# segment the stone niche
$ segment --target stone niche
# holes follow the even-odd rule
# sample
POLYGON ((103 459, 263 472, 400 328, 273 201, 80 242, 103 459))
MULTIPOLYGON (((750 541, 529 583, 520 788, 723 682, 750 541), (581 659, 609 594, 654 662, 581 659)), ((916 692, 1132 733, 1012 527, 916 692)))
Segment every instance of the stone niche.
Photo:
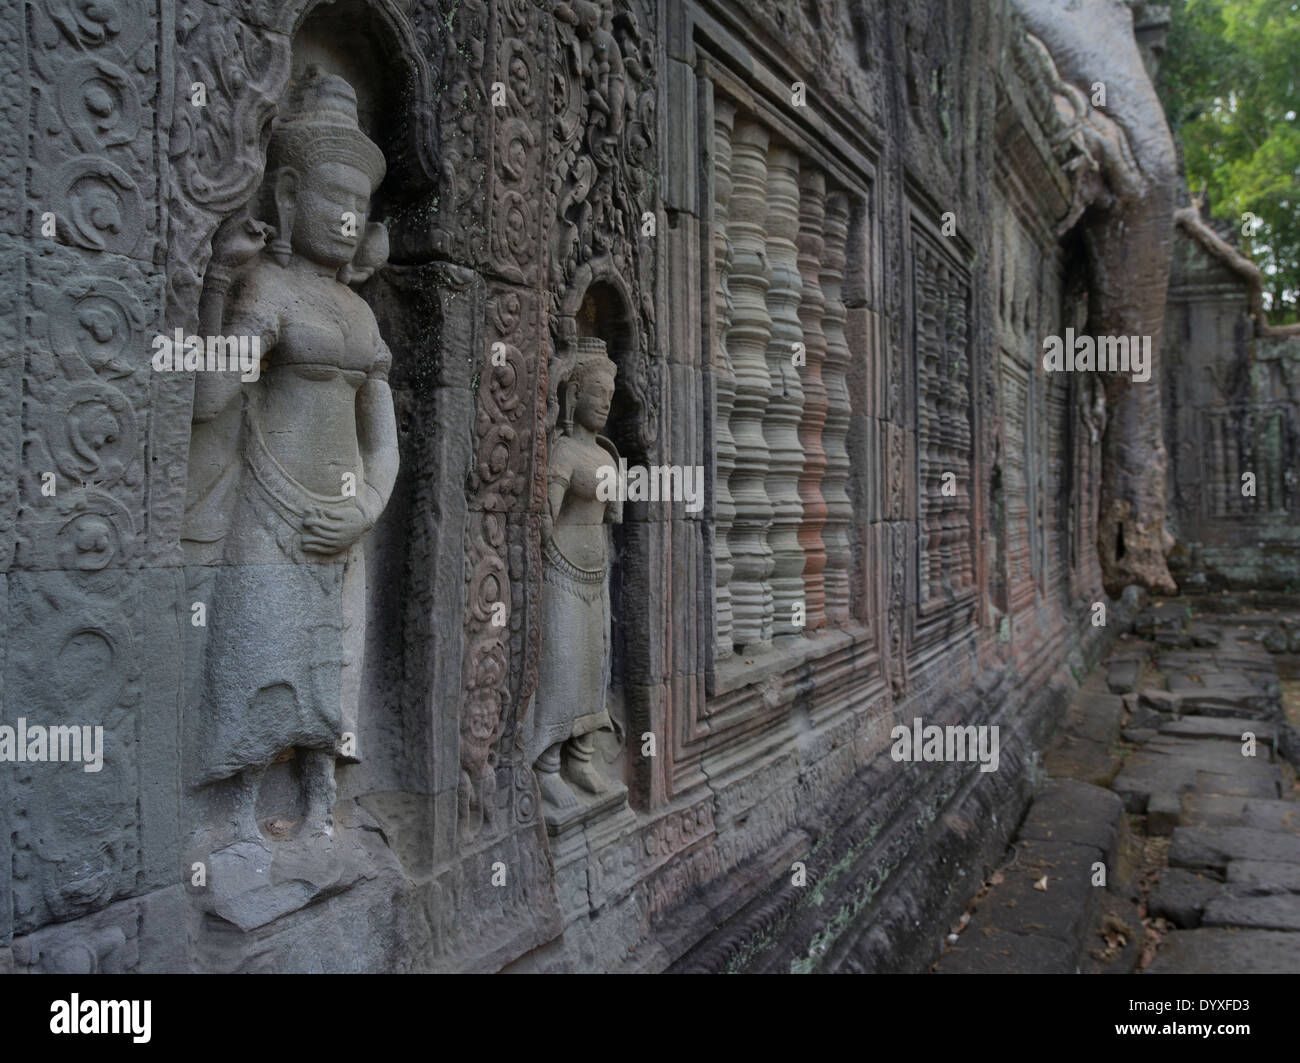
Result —
MULTIPOLYGON (((548 805, 543 784, 544 817, 551 832, 561 831, 600 812, 626 806, 629 789, 637 793, 636 757, 630 755, 628 689, 645 683, 646 601, 635 592, 644 585, 648 568, 646 524, 650 519, 651 506, 618 498, 606 510, 605 528, 595 537, 605 539, 607 609, 592 622, 605 630, 580 641, 544 608, 541 634, 543 659, 551 655, 565 669, 577 666, 606 646, 600 665, 590 660, 592 697, 604 704, 610 722, 583 740, 600 789, 596 794, 576 787, 577 804, 562 810, 548 805)), ((615 373, 595 467, 588 474, 609 469, 621 477, 621 461, 629 468, 647 465, 643 435, 638 429, 643 413, 632 389, 625 383, 631 353, 640 347, 627 286, 615 273, 568 293, 562 302, 558 335, 562 337, 551 371, 557 420, 549 435, 548 505, 551 486, 572 440, 584 365, 598 365, 603 354, 615 373)), ((527 713, 544 712, 545 690, 540 687, 527 713)))
MULTIPOLYGON (((180 283, 173 286, 173 319, 199 334, 250 334, 260 339, 262 360, 255 380, 196 372, 184 525, 186 599, 204 603, 209 621, 185 631, 187 676, 181 735, 181 862, 191 905, 191 963, 203 969, 330 966, 314 939, 323 924, 362 969, 400 964, 394 905, 410 886, 378 820, 355 799, 364 794, 405 793, 432 813, 427 715, 406 677, 421 664, 407 655, 406 573, 413 544, 429 545, 411 514, 420 480, 444 478, 423 448, 413 383, 421 354, 410 340, 435 328, 441 307, 415 299, 390 277, 390 225, 425 207, 437 184, 429 66, 408 17, 392 4, 348 1, 327 5, 285 5, 273 12, 274 25, 201 26, 185 41, 199 70, 204 52, 229 66, 249 61, 243 80, 232 78, 217 115, 231 118, 210 148, 243 164, 243 182, 213 207, 192 194, 201 181, 183 182, 172 220, 191 214, 188 238, 206 229, 212 250, 195 297, 180 283)), ((421 649, 428 655, 458 651, 434 635, 421 649)), ((186 153, 181 169, 201 164, 186 153)))

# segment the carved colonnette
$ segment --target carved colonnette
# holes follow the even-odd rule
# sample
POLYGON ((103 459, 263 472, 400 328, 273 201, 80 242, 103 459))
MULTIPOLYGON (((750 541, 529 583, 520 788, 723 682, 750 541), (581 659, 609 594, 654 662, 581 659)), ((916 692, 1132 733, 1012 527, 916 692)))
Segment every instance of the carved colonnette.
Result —
POLYGON ((968 337, 971 323, 969 274, 950 250, 917 223, 913 224, 911 253, 916 385, 917 564, 918 610, 917 649, 922 649, 939 636, 966 625, 973 616, 976 579, 974 556, 973 498, 975 469, 972 352, 968 337))
POLYGON ((714 335, 705 348, 725 352, 726 364, 714 359, 714 374, 730 369, 736 384, 719 382, 714 410, 714 445, 728 428, 736 454, 727 483, 735 517, 714 498, 713 523, 726 529, 730 577, 719 587, 718 551, 713 557, 714 618, 723 616, 722 594, 730 600, 732 653, 716 626, 708 698, 701 711, 674 714, 672 792, 684 792, 699 778, 697 766, 708 761, 707 776, 743 779, 758 748, 783 739, 792 711, 811 711, 820 722, 843 717, 855 684, 870 684, 877 661, 868 629, 869 605, 849 615, 850 569, 875 587, 867 558, 851 556, 848 436, 851 404, 846 377, 853 359, 866 363, 868 338, 855 335, 856 350, 846 337, 845 293, 850 287, 859 306, 876 284, 865 253, 853 247, 853 277, 844 277, 850 242, 865 248, 868 213, 860 207, 871 164, 855 145, 845 166, 842 131, 829 132, 818 115, 813 133, 801 124, 802 111, 786 109, 778 78, 767 71, 743 86, 726 71, 726 49, 703 14, 696 13, 694 32, 705 111, 699 118, 701 135, 713 139, 712 172, 700 178, 700 211, 711 219, 714 253, 707 285, 718 311, 708 319, 714 335), (816 697, 802 698, 806 684, 816 685, 816 697), (791 623, 796 603, 806 623, 791 623))

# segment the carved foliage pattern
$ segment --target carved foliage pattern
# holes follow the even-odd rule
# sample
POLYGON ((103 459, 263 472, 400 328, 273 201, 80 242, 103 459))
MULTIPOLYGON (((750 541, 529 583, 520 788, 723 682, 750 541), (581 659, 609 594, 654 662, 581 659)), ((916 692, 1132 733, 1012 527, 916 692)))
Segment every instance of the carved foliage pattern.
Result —
POLYGON ((536 285, 541 262, 540 207, 535 194, 542 185, 546 146, 542 139, 545 128, 547 54, 548 44, 543 28, 543 15, 527 0, 499 0, 494 6, 494 72, 490 98, 493 123, 490 235, 491 268, 512 283, 536 285), (504 106, 496 94, 504 89, 504 106))
POLYGON ((20 486, 20 565, 92 570, 129 560, 144 522, 143 466, 149 381, 149 332, 157 326, 158 287, 150 267, 159 233, 155 121, 157 8, 148 0, 122 0, 94 6, 51 0, 30 6, 29 57, 33 104, 29 146, 28 198, 33 205, 28 261, 23 475, 20 486), (54 213, 56 246, 39 235, 46 211, 54 213), (53 486, 55 494, 41 494, 43 483, 53 486))
POLYGON ((174 326, 184 326, 194 318, 209 250, 208 243, 219 221, 252 198, 262 178, 271 121, 289 71, 289 38, 232 20, 211 4, 190 0, 179 8, 176 21, 177 55, 172 128, 169 145, 170 177, 168 220, 168 320, 174 326), (206 107, 195 106, 191 87, 198 82, 206 87, 206 107))
POLYGON ((576 337, 575 304, 593 281, 610 281, 628 295, 631 319, 630 349, 614 353, 619 364, 619 390, 630 395, 639 411, 634 425, 623 426, 639 449, 647 449, 657 439, 661 367, 657 355, 657 328, 653 302, 657 242, 643 220, 656 210, 656 76, 652 36, 656 23, 654 5, 633 0, 574 0, 556 5, 551 19, 552 97, 550 158, 546 208, 549 230, 549 267, 545 280, 552 298, 551 332, 557 364, 552 370, 548 423, 552 428, 559 408, 554 394, 571 369, 570 341, 576 337))
POLYGON ((491 108, 484 77, 490 18, 486 0, 417 0, 412 11, 415 38, 426 56, 440 57, 441 67, 432 72, 440 88, 439 101, 440 162, 438 188, 438 209, 434 218, 431 245, 436 255, 464 263, 479 264, 483 258, 484 190, 487 185, 487 131, 491 108))
POLYGON ((30 573, 10 576, 9 657, 4 679, 7 706, 2 722, 17 729, 20 716, 28 728, 102 726, 102 769, 86 772, 82 763, 24 763, 7 766, 16 772, 9 785, 10 818, 14 844, 14 931, 19 934, 50 922, 78 918, 134 891, 140 853, 137 789, 139 784, 137 719, 141 690, 138 636, 132 627, 142 608, 136 583, 119 569, 90 573, 30 573))
POLYGON ((500 286, 493 292, 488 305, 488 344, 477 380, 474 465, 471 471, 468 537, 466 638, 463 665, 465 692, 461 724, 462 816, 474 812, 491 816, 496 746, 502 734, 507 711, 523 691, 522 669, 511 670, 510 662, 523 660, 524 577, 520 525, 511 523, 510 514, 519 515, 520 500, 531 500, 532 471, 539 458, 533 452, 544 402, 545 362, 524 352, 537 351, 541 340, 538 296, 532 291, 500 286), (494 348, 503 364, 496 365, 489 352, 494 348))
POLYGON ((101 251, 150 260, 159 234, 155 143, 156 39, 159 11, 153 0, 114 0, 88 5, 67 0, 46 0, 31 6, 30 64, 36 99, 30 149, 30 197, 38 212, 54 211, 59 241, 91 251, 101 251))

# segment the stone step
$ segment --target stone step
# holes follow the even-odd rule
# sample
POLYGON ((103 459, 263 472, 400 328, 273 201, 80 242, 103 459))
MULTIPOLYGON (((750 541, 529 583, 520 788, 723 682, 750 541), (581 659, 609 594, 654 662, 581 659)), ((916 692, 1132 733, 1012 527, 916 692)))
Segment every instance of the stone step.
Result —
POLYGON ((1053 974, 1073 971, 1077 953, 1071 944, 1036 934, 1022 934, 993 927, 981 931, 978 939, 972 938, 970 928, 963 934, 960 940, 946 951, 935 968, 936 974, 1053 974))
POLYGON ((1155 959, 1146 972, 1152 974, 1275 974, 1300 972, 1300 934, 1269 930, 1245 930, 1215 927, 1176 931, 1165 936, 1155 959))
MULTIPOLYGON (((939 973, 1074 973, 1086 961, 1109 968, 1136 963, 1136 953, 1126 946, 1141 936, 1130 924, 1128 933, 1110 936, 1125 939, 1125 947, 1107 951, 1106 940, 1096 934, 1104 919, 1100 906, 1107 889, 1092 884, 1098 862, 1106 868, 1108 882, 1115 877, 1123 810, 1118 798, 1107 790, 1072 779, 1049 779, 1039 790, 1016 837, 1013 860, 999 869, 1000 880, 982 899, 957 941, 944 953, 935 969, 939 973)), ((1109 913, 1113 924, 1124 916, 1119 912, 1109 913)))
POLYGON ((1179 827, 1173 832, 1169 855, 1169 865, 1177 867, 1210 869, 1223 873, 1231 860, 1269 861, 1300 866, 1300 837, 1288 833, 1244 827, 1190 827, 1179 827))
POLYGON ((1300 865, 1252 859, 1248 860, 1232 860, 1227 867, 1227 882, 1237 888, 1236 892, 1245 894, 1255 892, 1263 893, 1290 892, 1300 893, 1300 865))
POLYGON ((1112 657, 1108 663, 1107 684, 1111 694, 1123 694, 1137 690, 1146 662, 1146 656, 1127 655, 1112 657))
POLYGON ((1202 920, 1202 926, 1230 926, 1268 930, 1300 931, 1300 893, 1279 892, 1262 895, 1245 895, 1225 894, 1211 898, 1205 908, 1202 920))
POLYGON ((1240 743, 1161 735, 1147 742, 1128 756, 1113 781, 1112 788, 1120 795, 1129 811, 1139 813, 1147 811, 1150 796, 1155 793, 1176 794, 1196 792, 1246 797, 1277 798, 1280 793, 1282 775, 1278 767, 1258 757, 1243 757, 1240 743))
POLYGON ((1226 827, 1244 827, 1291 834, 1300 838, 1300 804, 1291 801, 1233 797, 1202 794, 1184 794, 1181 799, 1181 824, 1187 826, 1226 827))
POLYGON ((1216 879, 1179 868, 1167 867, 1162 870, 1156 887, 1147 895, 1147 912, 1149 916, 1164 918, 1180 929, 1194 929, 1200 925, 1205 908, 1211 899, 1224 891, 1224 883, 1216 879))
POLYGON ((1045 756, 1045 764, 1049 775, 1054 778, 1068 778, 1103 787, 1108 785, 1121 763, 1112 748, 1122 726, 1124 706, 1120 697, 1100 691, 1099 684, 1089 682, 1073 699, 1062 730, 1050 746, 1045 756))
POLYGON ((1161 721, 1158 728, 1161 734, 1191 738, 1218 738, 1240 743, 1244 733, 1248 732, 1254 735, 1258 747, 1267 746, 1269 750, 1275 749, 1277 737, 1275 726, 1270 722, 1237 717, 1189 716, 1181 719, 1161 721))

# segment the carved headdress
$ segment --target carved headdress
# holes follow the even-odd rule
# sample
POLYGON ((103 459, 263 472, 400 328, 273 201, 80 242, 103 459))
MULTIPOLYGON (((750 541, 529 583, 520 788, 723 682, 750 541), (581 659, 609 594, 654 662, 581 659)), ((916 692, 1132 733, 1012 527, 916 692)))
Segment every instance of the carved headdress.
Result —
POLYGON ((575 357, 574 367, 569 379, 581 388, 588 377, 597 374, 605 374, 612 380, 617 371, 617 365, 608 357, 606 341, 596 337, 579 337, 574 341, 575 357))
POLYGON ((312 64, 292 86, 284 113, 273 130, 268 155, 269 171, 286 166, 305 174, 312 165, 324 162, 344 162, 369 175, 372 191, 377 188, 385 173, 386 166, 382 152, 359 128, 355 91, 345 80, 312 64))
POLYGON ((597 337, 578 337, 574 342, 574 363, 566 381, 564 394, 565 402, 565 412, 563 427, 566 433, 571 433, 577 392, 582 389, 590 378, 602 374, 612 381, 617 371, 617 365, 608 356, 605 341, 597 337))

